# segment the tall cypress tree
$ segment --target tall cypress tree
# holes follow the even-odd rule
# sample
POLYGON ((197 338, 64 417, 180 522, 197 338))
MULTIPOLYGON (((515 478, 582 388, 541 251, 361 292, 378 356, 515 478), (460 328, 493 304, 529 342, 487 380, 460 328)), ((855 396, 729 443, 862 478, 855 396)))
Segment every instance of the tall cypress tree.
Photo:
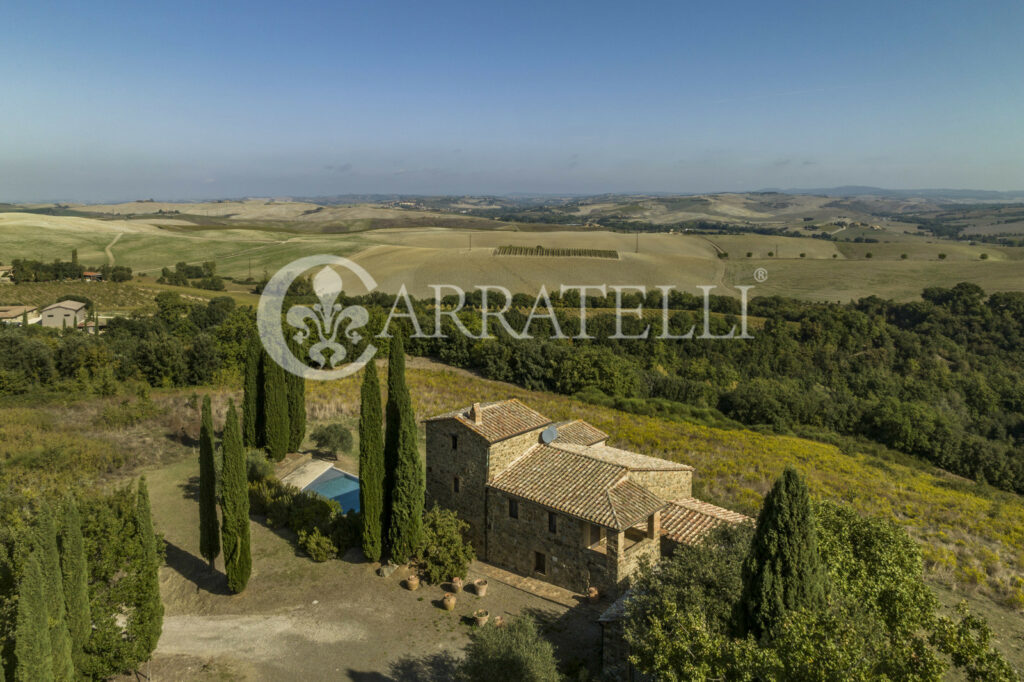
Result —
POLYGON ((406 563, 417 553, 422 542, 422 520, 425 486, 424 474, 416 442, 416 423, 405 378, 404 345, 399 335, 391 339, 391 352, 389 362, 387 413, 387 431, 385 443, 385 464, 393 473, 390 491, 390 511, 388 521, 388 543, 391 559, 397 563, 406 563))
POLYGON ((159 573, 160 557, 157 551, 156 538, 152 523, 150 502, 145 477, 141 477, 138 486, 135 514, 135 528, 140 560, 138 564, 138 572, 135 577, 134 607, 127 623, 127 634, 133 645, 136 658, 139 662, 148 660, 155 648, 162 630, 162 622, 164 610, 160 597, 159 584, 159 573))
POLYGON ((818 553, 816 527, 806 484, 792 467, 788 467, 765 498, 748 554, 742 566, 743 589, 737 606, 736 624, 739 635, 751 634, 756 638, 770 637, 773 629, 790 610, 818 608, 824 601, 825 573, 818 553))
POLYGON ((382 416, 379 381, 375 362, 371 360, 366 366, 361 389, 361 407, 359 425, 359 463, 360 505, 362 524, 362 547, 365 555, 373 561, 379 561, 382 555, 384 490, 384 446, 382 428, 382 416))
POLYGON ((68 628, 59 552, 57 544, 57 534, 52 513, 49 509, 44 509, 40 513, 35 526, 37 553, 44 583, 44 591, 52 660, 52 671, 56 680, 65 680, 69 682, 75 679, 75 671, 72 659, 72 645, 68 628))
POLYGON ((64 505, 62 526, 59 537, 62 578, 69 633, 71 637, 72 659, 77 670, 81 671, 85 669, 86 660, 84 649, 91 633, 92 624, 88 588, 88 569, 81 526, 81 520, 76 500, 73 496, 69 496, 64 505))
POLYGON ((289 425, 289 416, 285 372, 268 354, 264 353, 263 370, 265 381, 264 387, 265 439, 266 447, 269 457, 275 461, 283 460, 288 451, 290 434, 289 425))
POLYGON ((254 449, 264 446, 263 390, 262 347, 258 337, 253 333, 247 347, 243 390, 244 390, 242 407, 243 419, 243 443, 246 448, 254 449))
POLYGON ((233 401, 229 401, 223 441, 224 462, 222 491, 223 545, 228 586, 232 592, 239 593, 245 590, 251 571, 248 485, 246 471, 247 465, 237 415, 233 401))
POLYGON ((298 451, 304 439, 306 427, 305 384, 305 379, 290 372, 285 372, 287 389, 289 427, 289 450, 293 452, 298 451))
POLYGON ((32 552, 26 559, 18 587, 18 598, 15 630, 14 663, 14 682, 49 682, 55 680, 52 664, 52 652, 47 613, 47 608, 43 575, 36 552, 32 552))
POLYGON ((203 397, 199 449, 199 467, 200 471, 199 488, 200 554, 208 561, 211 569, 214 565, 214 561, 220 552, 219 524, 217 515, 216 468, 215 462, 214 437, 210 399, 208 395, 203 397))

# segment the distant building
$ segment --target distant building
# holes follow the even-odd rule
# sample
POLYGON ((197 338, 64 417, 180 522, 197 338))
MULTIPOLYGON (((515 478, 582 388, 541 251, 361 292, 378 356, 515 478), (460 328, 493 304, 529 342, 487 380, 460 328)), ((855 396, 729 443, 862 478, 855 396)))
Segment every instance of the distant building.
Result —
POLYGON ((13 283, 13 266, 4 265, 0 265, 0 284, 13 283))
POLYGON ((97 271, 84 271, 82 274, 84 280, 89 282, 98 281, 102 281, 103 279, 102 273, 97 271))
POLYGON ((42 325, 46 327, 65 328, 77 328, 79 324, 85 321, 87 314, 85 302, 65 300, 44 308, 42 312, 42 325))
POLYGON ((470 526, 469 536, 479 559, 581 593, 595 586, 601 594, 616 595, 643 560, 655 561, 679 543, 696 543, 717 524, 747 522, 747 517, 692 498, 692 466, 607 446, 608 434, 582 420, 556 423, 515 399, 476 405, 426 419, 426 502, 455 510, 470 526))
POLYGON ((21 325, 27 316, 29 325, 39 321, 39 316, 37 307, 33 306, 0 306, 0 323, 15 325, 21 325))

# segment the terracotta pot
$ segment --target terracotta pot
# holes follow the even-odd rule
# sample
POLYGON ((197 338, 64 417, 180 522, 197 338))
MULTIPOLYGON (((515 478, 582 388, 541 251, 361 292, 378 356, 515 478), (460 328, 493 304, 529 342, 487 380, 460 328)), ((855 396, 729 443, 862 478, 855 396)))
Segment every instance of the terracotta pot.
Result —
POLYGON ((475 589, 477 596, 482 597, 486 595, 487 589, 487 580, 483 579, 475 580, 475 589))
POLYGON ((445 610, 451 611, 455 608, 456 602, 456 595, 452 593, 445 593, 445 594, 442 600, 442 603, 445 610))
POLYGON ((457 593, 462 591, 463 587, 463 582, 462 578, 456 576, 451 579, 451 584, 453 592, 457 593))
POLYGON ((420 585, 420 580, 418 575, 412 573, 406 580, 406 584, 407 588, 411 591, 415 591, 420 585))
POLYGON ((596 602, 599 597, 599 592, 597 588, 593 586, 588 588, 588 597, 591 602, 596 602))
POLYGON ((486 610, 478 610, 474 612, 473 616, 478 627, 483 627, 487 623, 489 616, 489 612, 486 610))

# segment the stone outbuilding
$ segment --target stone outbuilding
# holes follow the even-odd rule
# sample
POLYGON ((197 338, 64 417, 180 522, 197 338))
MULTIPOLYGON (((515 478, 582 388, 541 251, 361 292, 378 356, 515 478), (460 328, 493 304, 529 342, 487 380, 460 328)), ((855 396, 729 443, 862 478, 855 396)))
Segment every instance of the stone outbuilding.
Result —
POLYGON ((608 446, 606 433, 582 420, 555 423, 516 399, 471 406, 426 419, 426 492, 428 508, 434 504, 454 510, 470 525, 469 537, 480 559, 525 576, 540 579, 580 593, 594 586, 603 594, 617 595, 643 561, 655 562, 676 543, 695 542, 717 524, 743 522, 747 517, 692 498, 693 467, 608 446))

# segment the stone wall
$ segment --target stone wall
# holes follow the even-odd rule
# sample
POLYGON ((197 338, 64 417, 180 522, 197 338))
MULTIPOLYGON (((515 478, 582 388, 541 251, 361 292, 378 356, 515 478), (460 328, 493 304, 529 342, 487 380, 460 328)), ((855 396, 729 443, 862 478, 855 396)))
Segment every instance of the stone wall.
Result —
POLYGON ((646 488, 663 500, 670 501, 692 497, 692 471, 632 471, 628 474, 630 480, 646 488))
POLYGON ((494 443, 490 446, 489 459, 489 480, 492 480, 501 473, 514 461, 520 457, 529 449, 540 442, 540 434, 546 427, 541 427, 531 431, 494 443))
POLYGON ((488 444, 486 440, 455 420, 426 421, 426 509, 430 509, 434 504, 453 510, 470 525, 468 536, 478 556, 483 556, 485 545, 484 534, 488 444), (459 479, 459 492, 454 492, 454 480, 457 475, 459 479), (454 434, 457 438, 457 446, 453 451, 451 439, 454 434))
POLYGON ((487 552, 486 561, 523 575, 533 577, 581 593, 594 586, 604 593, 610 593, 616 585, 616 570, 610 566, 608 554, 590 549, 586 544, 590 528, 590 523, 556 512, 556 533, 550 533, 548 525, 548 508, 518 498, 518 519, 509 518, 509 496, 497 490, 488 489, 487 552), (546 558, 546 572, 543 576, 535 572, 535 552, 542 552, 546 558))

